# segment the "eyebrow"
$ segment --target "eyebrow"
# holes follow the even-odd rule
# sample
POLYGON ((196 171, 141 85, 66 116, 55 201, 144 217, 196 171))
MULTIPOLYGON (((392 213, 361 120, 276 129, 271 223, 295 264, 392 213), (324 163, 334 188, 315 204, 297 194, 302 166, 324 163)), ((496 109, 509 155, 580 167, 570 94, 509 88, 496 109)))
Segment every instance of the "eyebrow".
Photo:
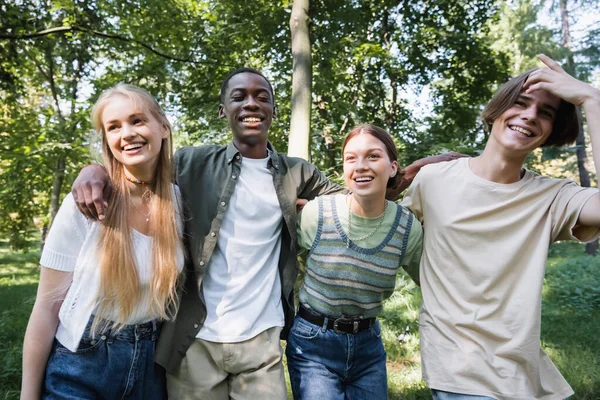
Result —
MULTIPOLYGON (((558 109, 553 106, 547 103, 542 103, 542 106, 546 109, 552 110, 555 113, 557 113, 558 109)), ((522 94, 519 94, 518 98, 523 99, 530 102, 534 99, 530 97, 522 94)))
MULTIPOLYGON (((240 91, 245 93, 250 91, 248 88, 244 87, 235 87, 231 89, 230 92, 232 94, 236 91, 240 91)), ((271 95, 271 91, 267 88, 260 88, 256 89, 257 94, 258 93, 263 93, 263 92, 268 94, 271 95)))
MULTIPOLYGON (((146 114, 143 112, 137 112, 139 113, 134 113, 128 116, 127 119, 130 119, 136 117, 146 117, 146 114)), ((118 119, 113 119, 113 120, 102 122, 105 124, 109 124, 121 121, 118 119)))
MULTIPOLYGON (((381 148, 375 147, 377 148, 373 148, 365 149, 366 152, 370 152, 377 151, 384 152, 385 150, 381 148)), ((349 153, 351 154, 355 152, 351 151, 344 151, 344 154, 349 153)))

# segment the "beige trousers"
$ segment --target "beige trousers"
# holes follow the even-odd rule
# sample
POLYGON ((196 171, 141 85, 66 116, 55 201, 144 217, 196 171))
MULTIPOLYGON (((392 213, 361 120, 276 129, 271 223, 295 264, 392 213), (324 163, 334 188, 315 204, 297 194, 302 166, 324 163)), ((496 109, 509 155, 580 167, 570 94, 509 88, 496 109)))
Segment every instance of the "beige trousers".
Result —
POLYGON ((237 343, 219 343, 196 339, 187 352, 179 368, 173 375, 167 373, 167 387, 169 399, 178 400, 198 399, 205 400, 285 400, 287 396, 282 361, 282 349, 280 345, 279 337, 282 327, 273 327, 246 341, 237 343))

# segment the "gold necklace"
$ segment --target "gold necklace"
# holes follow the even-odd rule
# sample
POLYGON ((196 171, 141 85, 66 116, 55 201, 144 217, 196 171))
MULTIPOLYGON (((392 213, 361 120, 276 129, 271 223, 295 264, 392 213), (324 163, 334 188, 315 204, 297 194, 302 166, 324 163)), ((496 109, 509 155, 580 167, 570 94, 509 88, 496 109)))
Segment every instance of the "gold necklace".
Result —
POLYGON ((354 238, 351 237, 352 216, 352 212, 351 207, 353 198, 352 194, 347 194, 350 198, 348 208, 349 213, 348 216, 348 226, 347 243, 347 247, 350 247, 350 241, 356 242, 364 240, 374 235, 380 227, 384 221, 388 203, 386 199, 384 205, 384 210, 380 217, 379 223, 377 225, 374 230, 367 234, 360 237, 354 238))
POLYGON ((151 210, 150 208, 150 204, 152 200, 152 195, 151 191, 147 189, 141 197, 142 205, 147 201, 149 209, 148 213, 143 212, 140 208, 136 206, 132 199, 131 204, 140 214, 142 214, 145 218, 145 222, 149 222, 151 210))

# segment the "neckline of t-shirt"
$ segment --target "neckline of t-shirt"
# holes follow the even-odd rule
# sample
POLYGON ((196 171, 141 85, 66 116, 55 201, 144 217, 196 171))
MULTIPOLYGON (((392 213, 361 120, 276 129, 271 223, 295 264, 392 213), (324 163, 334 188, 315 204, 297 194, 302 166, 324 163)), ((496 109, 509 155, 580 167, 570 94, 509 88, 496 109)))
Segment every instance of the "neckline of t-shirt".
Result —
POLYGON ((247 166, 255 167, 266 168, 268 164, 268 160, 270 159, 270 155, 265 158, 256 159, 252 158, 244 157, 242 162, 242 166, 246 165, 247 166))
POLYGON ((521 187, 527 183, 532 177, 532 172, 524 168, 521 169, 525 171, 522 177, 519 181, 507 184, 490 181, 479 176, 474 173, 471 169, 469 163, 470 158, 466 157, 458 160, 462 162, 462 166, 465 171, 467 175, 472 181, 481 185, 498 189, 512 190, 512 189, 521 187))
POLYGON ((151 240, 152 238, 151 236, 144 234, 141 232, 133 228, 131 228, 134 234, 136 234, 140 237, 144 239, 148 239, 151 240))
MULTIPOLYGON (((380 219, 381 219, 381 215, 374 217, 364 217, 356 214, 349 210, 345 199, 347 195, 343 194, 338 194, 338 198, 336 200, 344 203, 338 203, 339 206, 343 205, 347 206, 344 208, 349 212, 347 213, 352 213, 353 224, 356 222, 362 226, 373 227, 378 224, 380 219), (343 196, 343 199, 339 198, 343 196)), ((384 218, 384 224, 387 220, 393 222, 395 218, 396 212, 390 213, 396 207, 396 203, 386 200, 388 204, 385 217, 384 218)), ((338 215, 341 208, 338 206, 338 215)))

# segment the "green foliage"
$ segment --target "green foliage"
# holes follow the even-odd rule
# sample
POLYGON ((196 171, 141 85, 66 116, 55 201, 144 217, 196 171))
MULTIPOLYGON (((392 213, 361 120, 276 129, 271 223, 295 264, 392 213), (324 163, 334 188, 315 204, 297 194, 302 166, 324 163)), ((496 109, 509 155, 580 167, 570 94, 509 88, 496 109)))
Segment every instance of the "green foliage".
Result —
MULTIPOLYGON (((570 258, 564 258, 551 264, 546 275, 546 286, 545 299, 561 309, 567 311, 583 316, 589 316, 595 311, 600 310, 600 261, 595 257, 588 255, 581 255, 570 258)), ((552 249, 550 254, 555 257, 559 255, 557 250, 552 249)))

